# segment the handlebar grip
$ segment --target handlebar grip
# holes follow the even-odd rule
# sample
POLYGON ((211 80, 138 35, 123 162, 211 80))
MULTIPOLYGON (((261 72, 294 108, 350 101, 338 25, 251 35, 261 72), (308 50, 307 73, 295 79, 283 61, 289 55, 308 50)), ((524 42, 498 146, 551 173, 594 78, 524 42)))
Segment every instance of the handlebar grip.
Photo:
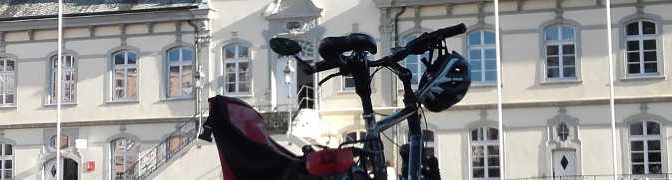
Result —
POLYGON ((449 27, 443 28, 444 29, 439 29, 434 32, 436 32, 442 36, 444 37, 440 39, 450 38, 448 37, 450 37, 461 34, 466 32, 466 26, 464 23, 460 23, 460 24, 449 27))
POLYGON ((460 23, 460 24, 452 26, 437 30, 433 32, 428 33, 424 33, 415 39, 411 41, 406 44, 405 48, 409 50, 411 54, 421 54, 428 50, 429 50, 433 47, 429 47, 447 38, 466 32, 466 26, 464 23, 460 23))

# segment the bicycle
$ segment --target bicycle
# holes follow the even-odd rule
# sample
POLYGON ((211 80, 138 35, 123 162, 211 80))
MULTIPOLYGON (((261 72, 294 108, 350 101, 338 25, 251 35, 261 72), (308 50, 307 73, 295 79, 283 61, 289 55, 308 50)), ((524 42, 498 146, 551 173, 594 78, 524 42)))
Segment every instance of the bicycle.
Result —
POLYGON ((211 113, 203 127, 204 131, 198 138, 211 141, 210 134, 214 134, 220 154, 224 175, 230 174, 231 178, 258 178, 257 171, 264 171, 268 178, 295 179, 368 179, 382 180, 387 178, 384 151, 380 133, 407 119, 409 143, 406 148, 402 148, 403 170, 402 178, 414 180, 421 179, 440 179, 436 158, 422 155, 422 131, 419 110, 421 103, 428 111, 437 112, 446 110, 461 100, 468 90, 471 81, 469 64, 458 52, 448 52, 445 39, 466 32, 464 23, 427 33, 424 33, 404 46, 391 49, 393 53, 378 60, 368 60, 366 55, 377 53, 376 43, 370 35, 355 33, 345 36, 324 38, 317 49, 324 60, 311 65, 296 56, 302 50, 297 42, 284 38, 274 38, 269 41, 273 51, 282 56, 291 56, 304 66, 304 73, 310 74, 338 68, 338 72, 327 76, 319 81, 319 85, 336 76, 352 76, 355 83, 355 91, 361 100, 367 135, 364 140, 342 143, 338 149, 316 150, 309 146, 304 148, 304 156, 296 156, 285 150, 268 137, 263 130, 252 128, 246 124, 250 124, 254 127, 259 127, 258 115, 250 112, 245 115, 238 115, 252 120, 248 121, 232 118, 230 111, 242 112, 241 108, 252 108, 245 103, 234 98, 215 97, 210 99, 211 113), (404 108, 376 122, 371 99, 371 77, 382 68, 387 68, 397 75, 403 84, 403 98, 404 108), (427 68, 420 81, 417 92, 413 92, 411 85, 412 72, 397 63, 409 55, 425 53, 429 51, 429 58, 423 58, 422 62, 427 68), (363 148, 342 148, 343 144, 364 143, 363 148), (263 167, 249 166, 250 161, 264 162, 263 167), (354 157, 358 157, 358 162, 352 162, 354 157), (435 50, 438 57, 433 60, 435 50), (224 116, 224 121, 216 121, 224 116), (371 73, 373 67, 378 68, 371 73))

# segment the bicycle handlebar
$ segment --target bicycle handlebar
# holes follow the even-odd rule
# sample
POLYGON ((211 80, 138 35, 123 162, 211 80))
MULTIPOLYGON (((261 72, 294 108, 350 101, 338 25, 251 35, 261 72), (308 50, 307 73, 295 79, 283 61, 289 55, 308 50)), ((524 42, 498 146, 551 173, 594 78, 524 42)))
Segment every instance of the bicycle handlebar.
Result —
MULTIPOLYGON (((403 59, 407 56, 413 54, 421 54, 433 48, 432 45, 439 43, 445 39, 464 33, 466 30, 466 25, 463 23, 461 23, 456 25, 436 30, 436 31, 425 33, 407 43, 404 47, 399 47, 393 48, 392 54, 384 57, 378 60, 372 61, 368 61, 368 65, 371 67, 384 66, 388 65, 390 63, 395 63, 403 59)), ((309 74, 328 70, 340 67, 342 64, 337 61, 321 61, 316 63, 309 69, 305 72, 309 74)))

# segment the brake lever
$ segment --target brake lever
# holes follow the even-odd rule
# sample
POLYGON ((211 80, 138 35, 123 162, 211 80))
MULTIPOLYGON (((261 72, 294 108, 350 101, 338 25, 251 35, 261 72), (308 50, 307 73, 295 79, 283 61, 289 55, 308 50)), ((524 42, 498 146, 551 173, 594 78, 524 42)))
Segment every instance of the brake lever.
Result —
POLYGON ((336 72, 338 73, 331 74, 324 78, 325 79, 320 80, 320 83, 319 81, 318 86, 320 86, 327 81, 332 78, 338 76, 342 75, 344 74, 340 72, 336 72))

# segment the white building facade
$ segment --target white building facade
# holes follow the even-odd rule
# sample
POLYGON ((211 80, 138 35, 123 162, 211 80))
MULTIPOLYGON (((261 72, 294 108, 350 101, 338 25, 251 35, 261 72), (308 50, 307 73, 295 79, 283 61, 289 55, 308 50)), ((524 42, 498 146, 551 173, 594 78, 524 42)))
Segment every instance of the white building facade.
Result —
MULTIPOLYGON (((116 3, 107 2, 72 4, 64 25, 64 75, 63 136, 65 158, 78 179, 121 179, 139 176, 149 179, 221 179, 221 174, 214 145, 193 142, 194 124, 199 117, 198 102, 216 94, 238 97, 246 101, 271 118, 283 120, 287 112, 298 113, 291 132, 301 140, 280 140, 335 146, 347 139, 363 138, 364 130, 359 99, 354 92, 352 78, 335 78, 316 88, 317 80, 335 71, 311 75, 301 74, 295 62, 275 55, 268 46, 268 40, 279 36, 298 40, 303 47, 301 58, 313 62, 321 60, 316 48, 322 38, 358 32, 372 35, 378 42, 379 53, 372 57, 381 57, 390 53, 389 49, 425 32, 460 23, 468 25, 467 33, 447 40, 448 47, 468 58, 472 68, 472 87, 464 100, 449 110, 439 113, 424 113, 427 122, 424 136, 427 151, 439 159, 441 175, 445 179, 552 179, 553 175, 573 178, 612 179, 614 163, 619 178, 668 178, 671 171, 667 135, 671 132, 672 82, 669 78, 672 19, 672 2, 664 0, 612 0, 611 17, 607 17, 604 0, 501 0, 499 10, 501 28, 495 29, 493 2, 476 0, 340 0, 291 0, 257 1, 235 1, 116 3), (607 26, 612 26, 616 143, 612 143, 607 26), (503 129, 498 129, 495 32, 500 31, 502 77, 503 129), (89 171, 91 161, 96 167, 89 171), (617 159, 613 161, 614 146, 617 159)), ((53 76, 56 43, 55 14, 25 14, 32 3, 26 5, 0 6, 9 15, 0 20, 0 76, 3 80, 0 95, 0 160, 4 178, 25 179, 48 179, 56 147, 49 145, 56 140, 53 76)), ((401 87, 394 74, 384 70, 377 74, 372 83, 374 110, 387 115, 401 107, 401 87)), ((406 127, 404 123, 384 133, 390 137, 384 139, 388 160, 400 165, 396 144, 404 144, 406 127)), ((411 56, 400 63, 413 71, 415 80, 424 70, 419 60, 423 56, 411 56)), ((270 127, 286 130, 285 121, 268 121, 270 127)), ((45 7, 53 8, 55 4, 40 4, 45 7)))

